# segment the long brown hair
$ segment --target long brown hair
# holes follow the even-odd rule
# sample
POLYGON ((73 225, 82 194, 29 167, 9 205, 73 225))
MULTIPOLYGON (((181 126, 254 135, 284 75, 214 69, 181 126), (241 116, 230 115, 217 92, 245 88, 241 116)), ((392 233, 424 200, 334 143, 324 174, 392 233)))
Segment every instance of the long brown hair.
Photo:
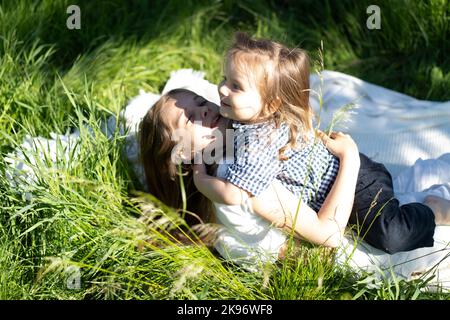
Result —
MULTIPOLYGON (((212 209, 212 203, 196 189, 193 180, 192 171, 189 166, 185 165, 181 167, 182 175, 179 174, 180 167, 172 161, 171 156, 172 151, 176 144, 171 135, 172 130, 163 116, 165 107, 170 99, 176 99, 177 94, 191 91, 184 89, 175 89, 163 95, 149 110, 141 122, 139 138, 141 159, 144 169, 148 190, 153 195, 167 205, 173 208, 180 209, 183 205, 182 182, 186 196, 186 207, 187 211, 194 213, 200 217, 204 222, 209 222, 213 220, 212 209)), ((191 226, 200 222, 194 215, 188 214, 184 216, 187 224, 191 226)))
POLYGON ((244 33, 238 31, 235 35, 234 42, 226 54, 226 60, 231 61, 246 74, 254 79, 262 98, 263 106, 260 116, 261 118, 268 117, 274 120, 277 128, 282 123, 287 124, 290 130, 290 138, 287 145, 280 149, 280 158, 284 159, 284 151, 289 147, 295 148, 298 134, 302 133, 303 137, 307 139, 308 134, 312 129, 313 112, 309 102, 310 85, 309 80, 309 58, 306 52, 299 48, 289 48, 277 42, 266 39, 253 39, 244 33))

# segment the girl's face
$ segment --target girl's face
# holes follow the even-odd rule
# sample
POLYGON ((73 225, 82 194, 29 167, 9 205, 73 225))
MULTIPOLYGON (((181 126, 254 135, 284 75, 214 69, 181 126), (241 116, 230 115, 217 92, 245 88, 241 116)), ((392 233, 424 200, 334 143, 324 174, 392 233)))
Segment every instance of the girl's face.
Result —
POLYGON ((167 122, 172 129, 172 139, 177 141, 183 147, 183 158, 191 159, 195 153, 202 150, 215 140, 215 136, 218 135, 218 130, 225 132, 226 127, 228 120, 222 117, 218 110, 218 106, 208 101, 202 97, 192 92, 182 92, 177 94, 174 98, 169 100, 167 105, 164 110, 167 122))
POLYGON ((242 122, 249 122, 256 121, 263 108, 262 98, 257 88, 254 78, 247 75, 236 68, 232 58, 226 60, 224 80, 219 85, 219 93, 221 101, 220 110, 220 114, 225 117, 242 122))

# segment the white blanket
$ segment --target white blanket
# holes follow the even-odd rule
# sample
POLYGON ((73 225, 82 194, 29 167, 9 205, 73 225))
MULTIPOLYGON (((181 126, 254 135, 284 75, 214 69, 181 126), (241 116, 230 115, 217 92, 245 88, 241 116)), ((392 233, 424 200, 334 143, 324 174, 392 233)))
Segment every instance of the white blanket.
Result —
MULTIPOLYGON (((394 277, 398 279, 409 280, 420 278, 425 279, 432 277, 427 287, 433 290, 438 286, 446 290, 450 290, 450 226, 436 226, 434 236, 434 246, 405 252, 401 252, 390 255, 372 247, 361 240, 356 240, 350 236, 346 237, 338 251, 337 262, 342 265, 348 266, 358 271, 363 270, 375 273, 379 279, 394 277)), ((422 202, 426 195, 434 195, 450 199, 450 152, 435 160, 417 160, 413 166, 403 171, 394 181, 396 197, 400 200, 401 204, 412 202, 422 202)))
MULTIPOLYGON (((356 104, 348 121, 339 123, 334 129, 349 132, 357 143, 360 150, 374 160, 385 164, 394 179, 394 192, 402 204, 410 202, 422 202, 426 195, 431 194, 450 199, 450 101, 444 102, 423 101, 361 80, 338 72, 324 71, 321 79, 318 75, 311 76, 311 87, 317 92, 323 91, 323 104, 321 113, 318 96, 312 94, 311 103, 316 113, 320 115, 323 127, 330 122, 334 112, 339 108, 350 103, 356 104)), ((450 227, 438 226, 435 231, 433 247, 420 249, 389 255, 362 242, 355 246, 352 238, 346 238, 338 253, 338 262, 342 264, 348 263, 352 268, 376 272, 379 276, 387 278, 396 277, 407 280, 432 274, 436 276, 429 285, 441 285, 450 290, 450 227)))
MULTIPOLYGON (((356 141, 360 150, 376 161, 384 163, 396 179, 394 181, 394 189, 401 202, 422 201, 425 194, 434 194, 450 199, 450 102, 437 102, 423 101, 368 83, 357 78, 333 71, 324 71, 322 75, 323 79, 323 108, 321 112, 317 97, 311 94, 311 103, 316 112, 320 115, 323 126, 329 123, 335 110, 348 103, 355 103, 359 106, 351 114, 350 121, 342 122, 334 128, 349 132, 356 141)), ((450 227, 437 227, 435 233, 435 245, 431 248, 424 248, 404 253, 390 255, 375 249, 364 243, 359 243, 354 247, 352 239, 347 238, 339 250, 337 262, 359 270, 373 271, 380 277, 399 277, 403 279, 411 279, 422 275, 428 270, 437 276, 429 283, 450 289, 450 261, 449 256, 450 227)), ((30 164, 25 158, 29 150, 36 150, 39 157, 44 149, 54 152, 57 138, 68 151, 78 136, 76 131, 73 135, 54 136, 50 139, 27 137, 21 146, 6 159, 11 165, 6 175, 16 184, 19 176, 26 176, 28 184, 33 182, 32 156, 30 164)), ((139 152, 136 136, 140 120, 161 95, 142 92, 130 102, 122 114, 125 119, 128 132, 125 154, 144 186, 142 167, 139 161, 139 152)), ((192 90, 218 104, 219 98, 216 86, 203 79, 204 73, 188 69, 173 72, 162 93, 182 87, 192 90)), ((277 245, 262 245, 260 250, 267 252, 267 256, 276 257, 277 245)), ((312 89, 319 91, 321 81, 317 75, 311 75, 312 89)), ((106 131, 111 132, 116 124, 114 119, 110 118, 106 125, 106 131)), ((241 258, 246 255, 246 247, 234 248, 241 258)))
MULTIPOLYGON (((427 159, 436 158, 450 151, 450 101, 442 102, 423 101, 364 81, 348 75, 332 71, 324 71, 322 75, 323 79, 323 112, 320 111, 317 95, 311 94, 311 103, 316 113, 320 115, 321 123, 328 124, 337 109, 349 103, 357 104, 348 122, 339 123, 335 130, 348 131, 357 143, 360 151, 375 161, 385 164, 392 175, 397 176, 401 171, 414 164, 418 158, 427 159)), ((321 83, 319 76, 311 75, 311 87, 316 91, 320 91, 321 83)))

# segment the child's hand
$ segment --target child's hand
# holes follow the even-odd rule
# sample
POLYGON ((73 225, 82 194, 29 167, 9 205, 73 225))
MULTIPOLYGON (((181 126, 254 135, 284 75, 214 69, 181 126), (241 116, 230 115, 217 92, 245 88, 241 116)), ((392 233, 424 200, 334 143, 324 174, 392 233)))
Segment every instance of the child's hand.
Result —
POLYGON ((332 132, 329 136, 319 130, 317 132, 322 141, 329 151, 341 160, 351 158, 359 161, 359 152, 356 144, 352 138, 347 134, 340 132, 332 132))

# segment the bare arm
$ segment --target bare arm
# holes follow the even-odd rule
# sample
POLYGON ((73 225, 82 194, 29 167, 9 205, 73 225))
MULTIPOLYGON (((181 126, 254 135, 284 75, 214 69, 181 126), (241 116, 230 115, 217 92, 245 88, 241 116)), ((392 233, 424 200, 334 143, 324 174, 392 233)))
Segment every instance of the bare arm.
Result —
POLYGON ((193 166, 194 178, 194 183, 198 190, 210 200, 214 202, 221 203, 229 205, 238 205, 244 203, 249 196, 247 192, 229 182, 224 179, 208 175, 205 168, 203 164, 193 166))
POLYGON ((322 135, 322 139, 328 144, 328 149, 340 158, 340 165, 339 172, 331 190, 318 213, 313 210, 277 182, 272 183, 271 187, 258 197, 252 198, 253 211, 277 226, 295 230, 296 235, 313 243, 334 247, 338 246, 342 237, 352 209, 356 184, 359 168, 359 155, 356 145, 349 136, 341 134, 333 134, 331 140, 322 135))

